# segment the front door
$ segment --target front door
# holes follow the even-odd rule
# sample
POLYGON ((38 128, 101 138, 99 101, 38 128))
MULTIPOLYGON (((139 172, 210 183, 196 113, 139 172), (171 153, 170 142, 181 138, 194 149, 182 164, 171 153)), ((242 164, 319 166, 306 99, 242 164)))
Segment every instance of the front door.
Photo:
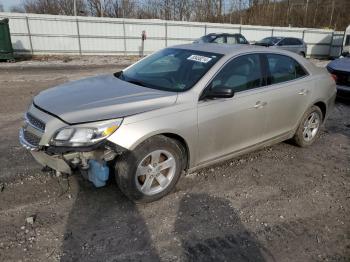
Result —
POLYGON ((222 157, 231 153, 253 145, 265 139, 266 119, 266 101, 268 98, 266 94, 263 90, 264 82, 261 69, 261 60, 259 54, 249 54, 240 56, 232 60, 225 65, 221 71, 217 74, 209 85, 209 88, 230 88, 234 90, 235 94, 233 98, 225 99, 204 99, 198 102, 198 165, 222 157))

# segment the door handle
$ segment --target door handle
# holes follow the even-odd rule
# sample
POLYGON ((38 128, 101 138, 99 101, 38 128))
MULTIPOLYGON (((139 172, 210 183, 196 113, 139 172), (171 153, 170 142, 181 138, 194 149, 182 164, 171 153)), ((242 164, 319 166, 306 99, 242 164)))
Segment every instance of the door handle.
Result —
POLYGON ((298 94, 301 95, 306 95, 310 92, 309 91, 305 89, 301 89, 303 90, 300 90, 298 94))
POLYGON ((267 105, 267 102, 265 102, 257 101, 255 105, 254 106, 255 109, 259 109, 262 108, 267 105))

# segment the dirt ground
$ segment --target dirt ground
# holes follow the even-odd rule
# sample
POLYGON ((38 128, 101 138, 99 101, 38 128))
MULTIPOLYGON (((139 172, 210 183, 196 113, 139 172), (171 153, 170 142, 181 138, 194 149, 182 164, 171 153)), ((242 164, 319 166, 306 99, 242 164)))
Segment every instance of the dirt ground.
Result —
POLYGON ((157 202, 145 205, 135 205, 123 196, 113 181, 106 187, 97 189, 78 175, 68 177, 58 177, 50 173, 42 173, 39 165, 35 163, 31 155, 18 144, 18 130, 21 125, 23 115, 33 96, 43 89, 68 81, 98 74, 114 72, 127 63, 81 67, 79 63, 71 66, 42 67, 25 65, 21 68, 14 66, 0 66, 0 244, 0 261, 205 261, 350 261, 350 104, 338 102, 318 141, 311 148, 299 148, 287 143, 282 143, 182 177, 174 192, 157 202))

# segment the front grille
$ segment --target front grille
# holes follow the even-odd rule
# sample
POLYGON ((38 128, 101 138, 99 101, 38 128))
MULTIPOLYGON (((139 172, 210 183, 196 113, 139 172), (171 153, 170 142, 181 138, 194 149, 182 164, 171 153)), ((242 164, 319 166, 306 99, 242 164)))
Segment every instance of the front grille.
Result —
POLYGON ((27 119, 30 124, 35 127, 43 131, 45 130, 45 123, 32 115, 29 113, 27 113, 26 116, 27 119))
POLYGON ((41 138, 31 133, 26 130, 23 130, 23 137, 27 143, 28 143, 34 146, 38 146, 41 139, 41 138))

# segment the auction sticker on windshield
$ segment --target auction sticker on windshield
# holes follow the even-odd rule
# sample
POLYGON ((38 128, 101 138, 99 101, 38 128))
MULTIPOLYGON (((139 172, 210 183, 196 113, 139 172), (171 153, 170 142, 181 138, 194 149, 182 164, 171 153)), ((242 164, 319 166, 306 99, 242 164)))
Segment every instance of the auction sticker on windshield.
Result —
POLYGON ((213 59, 208 57, 197 55, 191 55, 191 56, 186 59, 189 60, 190 60, 203 63, 207 63, 213 59))

